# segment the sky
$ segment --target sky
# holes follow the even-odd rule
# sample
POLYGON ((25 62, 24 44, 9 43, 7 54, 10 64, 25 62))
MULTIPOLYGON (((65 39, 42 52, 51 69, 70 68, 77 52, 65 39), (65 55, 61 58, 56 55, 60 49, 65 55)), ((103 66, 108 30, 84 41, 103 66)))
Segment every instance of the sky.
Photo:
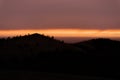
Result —
MULTIPOLYGON (((0 31, 4 31, 9 32, 6 30, 38 30, 51 29, 55 30, 56 29, 60 29, 59 31, 59 33, 61 29, 69 29, 87 30, 92 30, 90 31, 97 30, 102 30, 99 32, 107 30, 120 30, 120 0, 0 0, 0 31)), ((1 33, 0 35, 2 35, 1 33)))

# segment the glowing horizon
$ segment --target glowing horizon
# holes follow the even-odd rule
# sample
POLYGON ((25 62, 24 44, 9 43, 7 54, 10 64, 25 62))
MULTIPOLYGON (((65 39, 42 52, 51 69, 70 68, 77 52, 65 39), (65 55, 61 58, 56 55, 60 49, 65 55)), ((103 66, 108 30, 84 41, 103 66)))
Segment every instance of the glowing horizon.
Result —
POLYGON ((58 37, 88 37, 95 38, 99 37, 110 38, 119 38, 120 36, 120 30, 96 30, 98 29, 94 30, 80 29, 44 29, 40 30, 0 30, 0 37, 10 37, 22 35, 30 34, 37 33, 51 36, 58 37))

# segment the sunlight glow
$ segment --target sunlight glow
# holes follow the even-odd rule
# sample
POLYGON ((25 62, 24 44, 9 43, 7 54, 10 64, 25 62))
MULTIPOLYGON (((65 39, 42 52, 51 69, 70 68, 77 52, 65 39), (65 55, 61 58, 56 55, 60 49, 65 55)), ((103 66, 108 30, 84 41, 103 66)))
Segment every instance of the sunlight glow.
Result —
POLYGON ((40 30, 0 30, 0 36, 3 37, 7 37, 11 36, 9 37, 22 35, 29 34, 38 33, 47 35, 57 37, 94 37, 92 38, 100 37, 111 38, 120 37, 120 30, 89 30, 75 29, 44 29, 40 30))

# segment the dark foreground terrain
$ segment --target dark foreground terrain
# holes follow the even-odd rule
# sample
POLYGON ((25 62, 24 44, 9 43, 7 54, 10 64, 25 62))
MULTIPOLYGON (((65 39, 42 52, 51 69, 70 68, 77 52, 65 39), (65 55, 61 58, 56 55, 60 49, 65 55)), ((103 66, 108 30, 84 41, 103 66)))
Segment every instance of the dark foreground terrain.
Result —
POLYGON ((14 70, 16 71, 11 70, 13 71, 7 70, 8 71, 4 70, 5 71, 2 70, 0 74, 0 79, 3 80, 10 80, 8 79, 13 80, 52 80, 50 79, 55 80, 116 80, 114 79, 102 77, 91 76, 77 75, 70 74, 60 73, 54 73, 44 72, 40 72, 36 71, 38 72, 28 71, 22 71, 14 70))
POLYGON ((48 79, 59 80, 64 80, 62 79, 69 80, 119 80, 120 78, 120 65, 119 67, 120 59, 120 42, 108 39, 101 39, 103 38, 98 39, 94 39, 77 43, 71 44, 67 44, 62 41, 57 40, 52 37, 41 35, 36 33, 36 34, 21 36, 10 38, 4 39, 0 39, 0 79, 3 80, 7 79, 18 80, 44 80, 48 79))

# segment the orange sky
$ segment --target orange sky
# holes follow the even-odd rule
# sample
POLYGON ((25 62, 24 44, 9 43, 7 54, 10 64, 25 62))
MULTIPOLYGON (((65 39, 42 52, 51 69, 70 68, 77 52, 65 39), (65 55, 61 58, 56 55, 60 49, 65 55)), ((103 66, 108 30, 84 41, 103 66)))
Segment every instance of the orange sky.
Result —
POLYGON ((40 30, 0 30, 0 36, 3 37, 13 36, 20 35, 24 35, 29 33, 30 34, 34 33, 38 33, 47 35, 57 37, 90 37, 95 38, 99 37, 110 38, 119 38, 120 36, 120 30, 99 30, 95 29, 97 30, 93 29, 95 30, 80 29, 44 29, 40 30))

